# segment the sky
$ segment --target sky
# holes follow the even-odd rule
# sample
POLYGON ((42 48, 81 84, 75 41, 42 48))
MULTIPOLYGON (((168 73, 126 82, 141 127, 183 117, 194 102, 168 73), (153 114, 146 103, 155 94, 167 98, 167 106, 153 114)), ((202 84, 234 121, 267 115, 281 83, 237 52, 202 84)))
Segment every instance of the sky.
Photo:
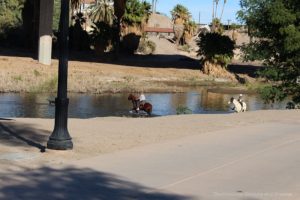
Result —
MULTIPOLYGON (((188 8, 188 9, 192 15, 193 20, 198 23, 199 21, 199 12, 200 14, 200 22, 203 23, 210 23, 212 20, 212 0, 157 0, 157 12, 160 12, 170 17, 170 11, 176 6, 174 5, 180 4, 188 8)), ((239 4, 239 0, 227 0, 227 2, 224 9, 224 13, 222 19, 222 23, 227 24, 229 19, 231 23, 238 23, 238 22, 236 18, 236 12, 241 9, 240 8, 239 4)), ((218 16, 220 16, 223 0, 220 0, 218 16)), ((145 0, 151 4, 152 0, 145 0)))

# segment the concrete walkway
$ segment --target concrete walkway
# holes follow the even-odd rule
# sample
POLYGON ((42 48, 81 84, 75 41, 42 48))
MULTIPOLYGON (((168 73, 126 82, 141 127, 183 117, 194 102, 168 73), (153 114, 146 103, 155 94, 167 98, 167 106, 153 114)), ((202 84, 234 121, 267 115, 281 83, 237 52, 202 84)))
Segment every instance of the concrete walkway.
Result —
POLYGON ((201 200, 300 200, 300 124, 287 123, 268 123, 240 128, 234 128, 186 137, 182 139, 144 146, 81 160, 66 163, 56 166, 41 166, 36 169, 23 168, 17 172, 12 170, 0 173, 0 199, 38 199, 51 200, 55 199, 116 200, 184 200, 196 199, 201 200))
POLYGON ((87 167, 96 170, 118 175, 128 180, 162 191, 193 197, 193 199, 216 200, 270 200, 282 200, 287 199, 296 200, 300 200, 300 125, 288 124, 269 123, 261 125, 215 132, 186 138, 161 144, 151 145, 126 151, 114 153, 72 163, 76 167, 87 167))

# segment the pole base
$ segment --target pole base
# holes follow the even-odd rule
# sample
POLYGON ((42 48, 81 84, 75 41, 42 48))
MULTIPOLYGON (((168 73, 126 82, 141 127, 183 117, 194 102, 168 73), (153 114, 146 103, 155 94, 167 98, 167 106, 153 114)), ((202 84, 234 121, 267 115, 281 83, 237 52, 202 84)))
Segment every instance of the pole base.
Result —
POLYGON ((63 140, 57 140, 50 138, 47 143, 47 147, 48 149, 57 150, 69 150, 73 149, 73 144, 71 139, 63 140))

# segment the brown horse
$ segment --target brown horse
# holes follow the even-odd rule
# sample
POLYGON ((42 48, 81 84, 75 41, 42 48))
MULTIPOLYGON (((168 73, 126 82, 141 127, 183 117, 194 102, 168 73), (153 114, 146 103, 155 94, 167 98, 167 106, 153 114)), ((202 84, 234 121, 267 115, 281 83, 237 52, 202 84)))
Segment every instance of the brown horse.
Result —
MULTIPOLYGON (((141 104, 139 105, 139 109, 144 111, 149 115, 151 115, 152 111, 152 105, 150 103, 146 102, 147 103, 141 104)), ((128 97, 128 100, 132 101, 133 107, 133 111, 134 109, 137 113, 138 112, 137 108, 139 99, 137 98, 139 97, 137 97, 132 94, 131 93, 128 97)))

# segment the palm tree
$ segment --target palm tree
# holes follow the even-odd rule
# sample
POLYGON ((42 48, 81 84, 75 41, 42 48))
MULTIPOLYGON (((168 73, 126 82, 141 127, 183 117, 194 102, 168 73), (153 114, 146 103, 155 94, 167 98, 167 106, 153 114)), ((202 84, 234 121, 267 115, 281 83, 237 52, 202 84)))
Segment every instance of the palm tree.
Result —
POLYGON ((83 0, 71 0, 71 7, 73 10, 79 8, 81 3, 82 3, 83 0))
POLYGON ((173 8, 172 12, 171 10, 172 19, 174 22, 174 31, 176 39, 176 44, 179 45, 179 42, 182 37, 184 33, 185 28, 185 24, 189 21, 190 17, 190 14, 187 8, 182 5, 178 4, 173 8))
POLYGON ((97 1, 97 3, 93 6, 91 11, 90 16, 93 22, 97 22, 101 21, 107 23, 105 24, 112 25, 113 23, 114 17, 114 13, 112 3, 111 5, 112 1, 110 0, 100 0, 102 1, 97 1))
POLYGON ((152 13, 154 14, 155 13, 154 6, 154 1, 156 0, 152 0, 152 5, 151 3, 152 9, 152 13))
POLYGON ((225 5, 227 2, 227 0, 224 0, 222 10, 220 17, 220 22, 222 19, 225 5))
POLYGON ((217 17, 217 15, 218 11, 217 13, 218 9, 219 0, 214 0, 215 2, 215 7, 216 5, 215 12, 214 16, 217 17))
POLYGON ((138 0, 128 0, 125 10, 125 13, 123 17, 123 24, 127 26, 129 26, 142 27, 148 20, 151 13, 151 5, 145 1, 141 2, 138 0))
POLYGON ((118 21, 121 21, 121 19, 123 16, 125 12, 126 4, 127 0, 114 0, 114 11, 115 15, 118 19, 118 21))
POLYGON ((215 9, 215 0, 212 0, 213 4, 212 10, 213 8, 212 13, 212 22, 214 20, 215 16, 214 7, 215 9))

